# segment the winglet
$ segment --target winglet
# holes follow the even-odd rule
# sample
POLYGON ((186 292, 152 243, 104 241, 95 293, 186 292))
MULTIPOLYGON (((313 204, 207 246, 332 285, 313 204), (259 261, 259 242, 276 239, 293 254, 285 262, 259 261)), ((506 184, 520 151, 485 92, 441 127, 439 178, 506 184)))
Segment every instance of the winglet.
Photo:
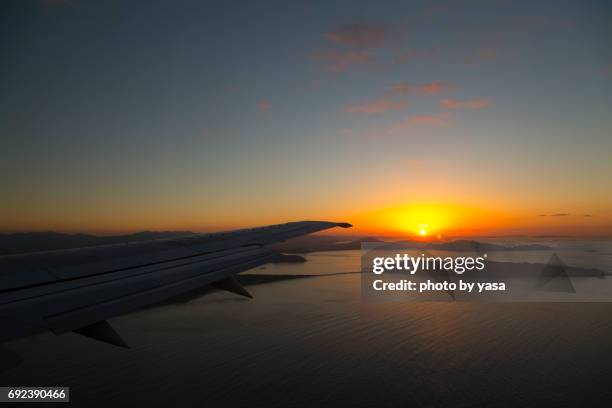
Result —
POLYGON ((352 226, 352 224, 344 222, 339 223, 335 224, 339 227, 344 228, 351 228, 352 226))
POLYGON ((254 298, 238 281, 233 275, 222 280, 215 282, 211 283, 211 287, 212 286, 218 289, 228 291, 235 294, 250 298, 254 298))
POLYGON ((127 344, 105 319, 103 320, 74 330, 74 332, 84 336, 120 347, 129 348, 127 344))

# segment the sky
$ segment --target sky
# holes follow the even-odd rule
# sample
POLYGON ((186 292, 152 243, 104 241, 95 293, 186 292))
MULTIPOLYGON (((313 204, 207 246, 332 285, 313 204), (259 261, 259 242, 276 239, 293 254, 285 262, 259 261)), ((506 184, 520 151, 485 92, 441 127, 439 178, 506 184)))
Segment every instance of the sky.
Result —
POLYGON ((144 230, 209 231, 309 219, 353 222, 355 233, 438 236, 543 234, 612 235, 612 4, 604 1, 340 1, 302 2, 23 0, 0 4, 0 193, 0 232, 49 230, 106 234, 144 230))

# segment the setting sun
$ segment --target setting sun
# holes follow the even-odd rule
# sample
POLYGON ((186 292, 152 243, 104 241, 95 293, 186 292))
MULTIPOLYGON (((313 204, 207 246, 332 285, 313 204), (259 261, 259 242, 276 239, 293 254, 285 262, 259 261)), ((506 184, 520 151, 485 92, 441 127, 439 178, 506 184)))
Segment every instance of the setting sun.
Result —
POLYGON ((472 235, 507 225, 509 217, 501 213, 496 213, 458 204, 420 203, 389 207, 356 215, 352 218, 362 231, 389 236, 409 236, 423 238, 439 239, 443 236, 472 235))

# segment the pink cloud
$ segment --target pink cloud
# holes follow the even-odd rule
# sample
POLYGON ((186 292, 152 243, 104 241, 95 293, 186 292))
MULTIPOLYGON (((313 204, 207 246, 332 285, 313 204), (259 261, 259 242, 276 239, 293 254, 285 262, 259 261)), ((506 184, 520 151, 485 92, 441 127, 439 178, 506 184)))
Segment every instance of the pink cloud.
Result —
POLYGON ((491 48, 486 48, 478 51, 476 54, 472 55, 465 59, 465 63, 469 65, 478 65, 482 63, 489 62, 493 61, 498 59, 500 55, 498 50, 491 48))
POLYGON ((422 124, 429 125, 434 125, 438 126, 443 125, 447 125, 449 116, 448 113, 438 113, 440 114, 428 115, 419 115, 411 116, 406 119, 404 123, 408 125, 422 124))
POLYGON ((421 85, 421 87, 420 88, 422 92, 429 94, 436 94, 444 92, 450 87, 446 84, 442 82, 438 81, 434 82, 428 83, 421 85))
POLYGON ((394 135, 400 133, 404 133, 409 130, 419 126, 446 126, 449 122, 449 114, 446 112, 430 115, 415 115, 406 117, 404 120, 394 123, 383 130, 379 132, 372 132, 377 137, 394 135))
POLYGON ((407 102, 403 101, 394 102, 387 99, 380 99, 376 101, 358 104, 352 104, 345 107, 344 111, 349 113, 370 114, 378 114, 383 113, 389 111, 398 111, 403 109, 407 107, 407 102))
POLYGON ((435 81, 433 82, 420 84, 400 83, 394 85, 389 88, 389 91, 393 93, 404 95, 416 93, 427 94, 436 94, 441 93, 447 91, 450 87, 449 85, 441 81, 435 81))
POLYGON ((267 112, 271 110, 272 108, 272 103, 268 100, 262 100, 257 103, 257 105, 258 109, 263 112, 267 112))
POLYGON ((357 22, 343 25, 335 29, 325 33, 325 37, 333 43, 349 47, 361 48, 381 46, 388 39, 389 33, 388 27, 380 23, 357 22))
POLYGON ((347 51, 329 50, 318 54, 316 57, 323 62, 327 69, 333 72, 340 72, 346 70, 350 65, 359 64, 370 62, 373 59, 369 53, 361 51, 347 51))
POLYGON ((451 117, 448 112, 441 112, 441 113, 430 115, 414 115, 405 117, 403 120, 383 126, 375 126, 363 132, 357 132, 351 129, 345 128, 337 130, 336 133, 338 136, 342 136, 354 138, 377 139, 388 137, 410 135, 417 135, 420 128, 430 126, 438 127, 443 126, 447 126, 451 117))
POLYGON ((442 99, 439 104, 441 108, 452 109, 482 109, 488 107, 492 102, 492 98, 485 98, 483 99, 464 100, 446 99, 442 99))
POLYGON ((415 127, 416 126, 444 126, 448 125, 449 118, 449 114, 445 112, 431 115, 415 115, 406 117, 404 120, 397 122, 386 128, 382 133, 382 135, 392 135, 398 132, 402 132, 415 127))

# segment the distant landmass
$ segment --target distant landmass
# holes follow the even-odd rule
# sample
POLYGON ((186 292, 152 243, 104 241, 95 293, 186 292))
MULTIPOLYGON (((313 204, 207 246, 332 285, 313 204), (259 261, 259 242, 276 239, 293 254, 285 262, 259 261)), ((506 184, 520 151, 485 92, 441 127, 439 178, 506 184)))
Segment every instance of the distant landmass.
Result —
POLYGON ((327 251, 352 250, 360 250, 363 242, 382 242, 378 239, 373 237, 361 237, 359 238, 328 235, 306 235, 280 243, 274 244, 271 247, 275 250, 286 253, 303 253, 327 251))
MULTIPOLYGON (((145 231, 126 235, 98 236, 87 234, 69 234, 54 232, 37 232, 0 234, 0 255, 6 255, 51 250, 56 250, 132 242, 171 238, 195 234, 189 231, 145 231)), ((363 242, 384 242, 374 237, 353 237, 326 235, 308 235, 271 245, 272 249, 280 253, 297 254, 325 251, 356 250, 361 249, 363 242)), ((471 240, 460 240, 440 242, 433 242, 404 240, 402 241, 388 242, 389 249, 409 249, 455 251, 473 251, 482 252, 507 251, 552 250, 548 246, 536 244, 509 246, 505 246, 471 240)), ((302 257, 278 257, 272 262, 305 262, 302 257)))
POLYGON ((439 242, 419 241, 404 240, 398 241, 381 241, 380 239, 372 237, 365 237, 350 239, 334 236, 321 236, 313 235, 311 236, 304 236, 274 245, 273 248, 281 252, 290 253, 305 253, 323 251, 352 250, 361 249, 362 243, 367 242, 386 242, 385 247, 392 249, 414 249, 423 250, 462 251, 490 252, 497 251, 520 251, 543 250, 552 250, 549 246, 537 244, 527 244, 512 246, 506 246, 489 243, 485 243, 473 240, 459 240, 439 242))
POLYGON ((425 249, 433 250, 454 251, 476 251, 480 252, 499 251, 519 251, 542 250, 551 250, 552 248, 546 245, 534 244, 526 244, 511 246, 506 246, 489 243, 484 243, 473 240, 454 240, 456 241, 440 242, 429 242, 407 241, 402 241, 396 242, 404 248, 425 249))
POLYGON ((5 255, 40 251, 65 249, 131 242, 135 242, 167 238, 171 238, 193 234, 193 232, 185 231, 173 231, 159 232, 145 231, 136 233, 124 235, 106 236, 98 236, 86 234, 69 234, 54 232, 32 232, 22 233, 0 234, 0 255, 5 255))

